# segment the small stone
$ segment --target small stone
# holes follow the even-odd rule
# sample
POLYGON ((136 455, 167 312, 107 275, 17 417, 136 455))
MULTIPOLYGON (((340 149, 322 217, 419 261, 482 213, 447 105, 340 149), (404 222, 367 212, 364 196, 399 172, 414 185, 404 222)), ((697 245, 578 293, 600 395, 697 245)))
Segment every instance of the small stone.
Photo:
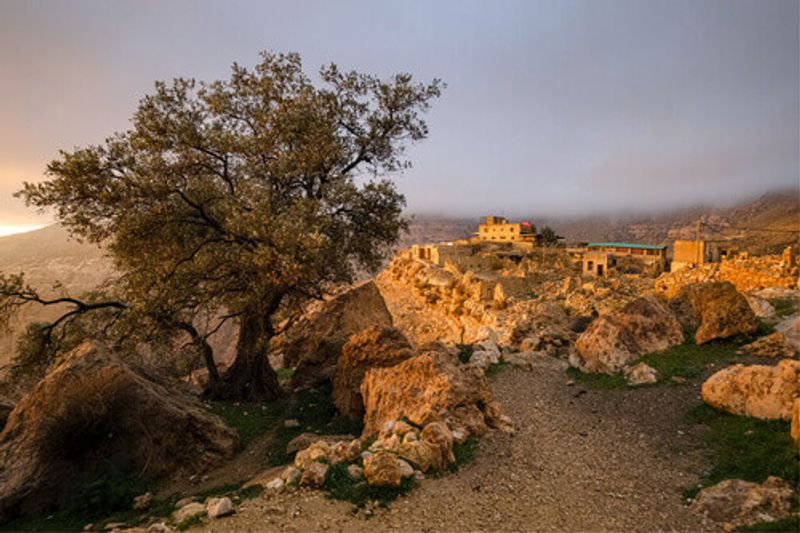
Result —
POLYGON ((157 522, 150 525, 147 529, 147 533, 173 533, 175 530, 167 525, 166 523, 162 522, 157 522))
POLYGON ((206 505, 206 512, 210 518, 219 518, 233 514, 235 511, 233 504, 228 497, 222 497, 220 498, 213 498, 209 499, 206 505))
POLYGON ((183 506, 172 514, 172 521, 178 525, 186 520, 199 516, 202 516, 206 514, 206 507, 202 504, 197 502, 193 502, 183 506))
POLYGON ((92 523, 88 523, 90 524, 86 524, 83 528, 83 531, 92 531, 94 527, 94 524, 92 523))
POLYGON ((143 494, 134 498, 132 506, 133 510, 145 510, 149 508, 153 500, 153 496, 149 491, 143 494))
POLYGON ((320 462, 315 462, 308 466, 303 473, 300 480, 300 484, 304 486, 321 487, 325 482, 328 470, 328 465, 320 462))
POLYGON ((300 427, 300 422, 296 419, 288 419, 284 421, 284 427, 287 428, 296 428, 300 427))
POLYGON ((679 384, 683 384, 687 382, 686 378, 679 376, 673 376, 669 379, 674 382, 679 384))
POLYGON ((363 468, 355 464, 348 465, 348 473, 350 477, 354 480, 360 480, 364 478, 364 473, 363 468))
POLYGON ((414 470, 414 476, 413 474, 414 479, 416 482, 420 482, 424 480, 425 479, 425 475, 422 471, 418 470, 414 470))
POLYGON ((110 531, 123 528, 127 525, 123 522, 110 522, 106 524, 104 528, 106 531, 110 531))
POLYGON ((289 466, 281 473, 281 478, 287 486, 298 483, 302 475, 302 472, 294 466, 289 466))
MULTIPOLYGON (((281 493, 284 489, 284 480, 281 478, 276 478, 268 482, 265 486, 265 490, 270 494, 277 494, 281 493)), ((299 477, 299 471, 297 471, 299 477)))
POLYGON ((181 499, 176 502, 174 507, 175 509, 179 509, 191 503, 195 502, 195 498, 193 497, 187 497, 181 499))
POLYGON ((575 381, 573 380, 569 380, 566 382, 566 386, 573 386, 575 385, 575 381))

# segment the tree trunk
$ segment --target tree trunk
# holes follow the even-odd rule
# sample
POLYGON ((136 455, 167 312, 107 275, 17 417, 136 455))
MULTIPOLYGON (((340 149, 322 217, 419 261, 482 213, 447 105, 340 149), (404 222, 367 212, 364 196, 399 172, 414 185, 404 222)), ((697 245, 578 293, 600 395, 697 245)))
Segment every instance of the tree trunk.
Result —
POLYGON ((279 384, 277 374, 268 361, 268 344, 274 333, 271 322, 271 312, 267 310, 248 310, 242 317, 239 328, 239 337, 234 362, 221 377, 218 383, 206 392, 211 399, 224 400, 269 401, 282 397, 283 392, 279 384))
POLYGON ((201 336, 197 330, 191 323, 185 322, 177 322, 176 326, 190 335, 192 342, 199 351, 204 360, 208 372, 209 384, 210 389, 216 387, 220 381, 220 377, 213 354, 213 350, 205 338, 201 336))

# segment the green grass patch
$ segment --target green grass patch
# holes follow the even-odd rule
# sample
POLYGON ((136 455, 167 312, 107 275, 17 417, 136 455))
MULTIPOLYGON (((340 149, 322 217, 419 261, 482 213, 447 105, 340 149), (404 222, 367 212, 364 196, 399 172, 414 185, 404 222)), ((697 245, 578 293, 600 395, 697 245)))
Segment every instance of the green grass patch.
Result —
POLYGON ((329 467, 324 488, 330 497, 339 500, 349 501, 359 507, 363 507, 368 501, 375 501, 384 506, 416 487, 416 482, 411 478, 403 479, 399 487, 383 487, 370 485, 363 480, 354 480, 348 473, 348 464, 344 462, 338 462, 329 467))
POLYGON ((767 300, 772 306, 779 317, 786 317, 791 315, 795 313, 795 305, 792 299, 786 298, 774 298, 767 300))
POLYGON ((455 459, 455 461, 448 467, 450 472, 455 472, 464 466, 474 461, 479 450, 479 442, 477 438, 470 436, 462 443, 454 443, 453 448, 455 459))
POLYGON ((776 521, 759 523, 751 526, 745 526, 737 529, 738 532, 778 532, 797 533, 800 529, 800 514, 793 514, 776 521))
POLYGON ((287 408, 286 400, 280 400, 269 404, 242 402, 212 402, 208 404, 211 410, 216 414, 229 426, 238 432, 240 439, 240 445, 243 449, 252 441, 283 422, 287 408))
POLYGON ((585 373, 574 367, 570 367, 566 370, 568 376, 578 384, 592 389, 611 390, 628 388, 628 385, 623 375, 611 375, 596 373, 585 373))
POLYGON ((469 363, 474 351, 473 345, 469 344, 457 344, 458 353, 458 357, 459 361, 463 364, 469 363))
POLYGON ((178 531, 184 531, 189 529, 193 527, 201 525, 203 523, 204 515, 195 515, 185 519, 175 526, 178 531))
POLYGON ((710 366, 730 363, 742 357, 736 353, 738 345, 732 342, 714 341, 698 346, 691 339, 683 344, 671 347, 664 351, 647 354, 639 360, 658 370, 660 380, 669 380, 674 376, 686 379, 698 378, 710 366))
POLYGON ((704 404, 700 404, 688 411, 686 418, 691 422, 708 426, 709 432, 704 436, 703 443, 708 453, 712 468, 702 482, 702 486, 710 486, 723 480, 736 478, 759 483, 763 482, 769 476, 777 476, 796 484, 800 482, 800 450, 789 435, 790 422, 782 420, 763 420, 752 417, 737 416, 716 410, 704 404))
POLYGON ((294 369, 290 368, 278 368, 276 372, 278 379, 283 381, 291 379, 294 373, 294 369))
POLYGON ((498 361, 500 362, 493 363, 488 366, 485 371, 485 376, 488 378, 494 378, 509 367, 512 366, 508 363, 503 361, 498 361))

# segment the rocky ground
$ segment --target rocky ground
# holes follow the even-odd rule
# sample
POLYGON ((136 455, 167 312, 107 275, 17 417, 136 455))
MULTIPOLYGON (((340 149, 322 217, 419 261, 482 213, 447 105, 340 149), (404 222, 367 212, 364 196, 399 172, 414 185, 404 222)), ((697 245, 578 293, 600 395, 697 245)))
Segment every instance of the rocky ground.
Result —
POLYGON ((491 381, 496 397, 519 427, 514 437, 496 433, 482 440, 476 458, 452 475, 421 481, 421 486, 389 505, 388 509, 376 508, 371 518, 348 503, 327 498, 321 491, 303 491, 275 496, 262 496, 245 502, 234 516, 206 524, 204 531, 321 530, 344 531, 368 529, 409 531, 548 530, 670 530, 697 531, 717 529, 694 513, 682 502, 681 491, 697 483, 704 466, 702 457, 691 449, 700 437, 698 428, 683 420, 686 409, 699 401, 697 386, 661 385, 653 388, 614 390, 587 390, 569 380, 560 361, 544 357, 530 372, 507 367, 491 381))

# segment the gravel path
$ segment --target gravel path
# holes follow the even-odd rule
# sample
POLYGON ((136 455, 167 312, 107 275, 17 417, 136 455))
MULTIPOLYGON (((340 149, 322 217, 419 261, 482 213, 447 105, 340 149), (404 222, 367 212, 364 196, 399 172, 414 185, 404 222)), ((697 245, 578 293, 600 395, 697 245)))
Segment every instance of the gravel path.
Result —
POLYGON ((477 458, 454 474, 438 479, 426 479, 419 488, 368 518, 348 503, 327 499, 322 493, 306 490, 274 497, 263 497, 247 501, 235 516, 206 524, 206 531, 308 531, 317 530, 346 531, 364 530, 431 531, 644 531, 667 530, 694 531, 713 530, 682 503, 681 490, 696 483, 704 462, 692 449, 700 431, 682 420, 687 406, 696 401, 697 389, 693 386, 664 385, 640 390, 586 390, 568 383, 561 361, 547 358, 530 372, 508 368, 491 381, 496 395, 520 429, 514 437, 496 434, 482 440, 477 458))

